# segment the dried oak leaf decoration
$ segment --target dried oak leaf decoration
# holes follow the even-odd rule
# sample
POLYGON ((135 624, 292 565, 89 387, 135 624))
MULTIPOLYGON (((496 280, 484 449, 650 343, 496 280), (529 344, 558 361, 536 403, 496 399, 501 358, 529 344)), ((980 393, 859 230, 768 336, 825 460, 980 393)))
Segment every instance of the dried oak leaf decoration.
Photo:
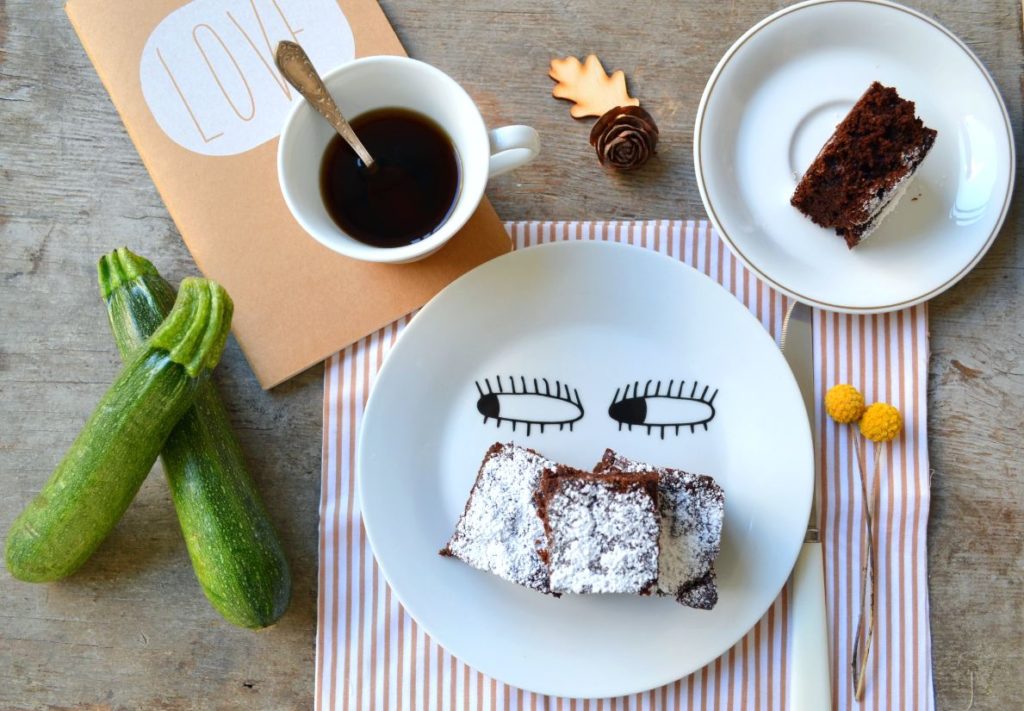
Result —
POLYGON ((555 59, 550 62, 549 76, 557 82, 551 94, 557 98, 573 101, 574 105, 570 109, 570 114, 575 118, 582 118, 588 116, 600 117, 611 109, 622 106, 639 106, 639 100, 629 96, 626 86, 624 73, 619 69, 608 76, 596 55, 590 54, 582 64, 576 57, 571 56, 564 59, 555 59))
POLYGON ((594 146, 600 163, 604 166, 622 171, 634 170, 644 165, 656 151, 659 132, 652 116, 639 105, 639 100, 630 96, 626 87, 625 76, 620 69, 608 75, 597 57, 591 53, 582 64, 576 57, 551 60, 549 74, 557 83, 552 91, 553 97, 574 101, 569 113, 575 118, 590 116, 599 117, 590 134, 590 143, 594 146))

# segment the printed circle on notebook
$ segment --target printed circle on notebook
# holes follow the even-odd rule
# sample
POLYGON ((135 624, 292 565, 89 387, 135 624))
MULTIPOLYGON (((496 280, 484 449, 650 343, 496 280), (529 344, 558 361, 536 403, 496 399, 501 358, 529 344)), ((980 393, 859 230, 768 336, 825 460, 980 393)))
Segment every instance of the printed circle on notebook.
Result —
POLYGON ((235 155, 255 148, 278 136, 293 102, 302 100, 276 69, 274 54, 278 39, 300 41, 318 69, 326 72, 355 58, 355 45, 351 27, 336 0, 309 0, 286 3, 257 3, 246 0, 194 0, 170 12, 151 32, 140 56, 139 83, 148 108, 166 136, 185 149, 202 155, 219 156, 235 155))
POLYGON ((521 250, 488 262, 450 285, 414 318, 388 356, 365 410, 356 454, 358 487, 364 524, 378 563, 399 600, 431 637, 464 663, 503 682, 537 692, 570 697, 614 696, 654 688, 697 670, 730 648, 765 614, 787 579, 804 536, 812 491, 813 459, 809 425, 798 388, 775 342, 739 300, 703 274, 675 260, 639 248, 604 242, 566 242, 521 250), (451 538, 485 453, 498 440, 534 449, 549 459, 590 472, 608 447, 631 459, 713 476, 725 493, 725 518, 717 570, 718 602, 711 611, 692 609, 665 597, 608 594, 551 596, 522 587, 437 553, 451 538))

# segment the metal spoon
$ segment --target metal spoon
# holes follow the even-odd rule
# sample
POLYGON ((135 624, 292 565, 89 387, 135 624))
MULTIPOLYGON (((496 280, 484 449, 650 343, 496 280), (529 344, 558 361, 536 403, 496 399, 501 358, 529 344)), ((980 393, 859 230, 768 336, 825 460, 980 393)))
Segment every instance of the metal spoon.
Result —
POLYGON ((275 61, 284 78, 322 115, 351 147, 363 162, 366 169, 372 172, 377 164, 357 136, 331 96, 308 56, 301 46, 291 41, 282 41, 276 46, 275 61))

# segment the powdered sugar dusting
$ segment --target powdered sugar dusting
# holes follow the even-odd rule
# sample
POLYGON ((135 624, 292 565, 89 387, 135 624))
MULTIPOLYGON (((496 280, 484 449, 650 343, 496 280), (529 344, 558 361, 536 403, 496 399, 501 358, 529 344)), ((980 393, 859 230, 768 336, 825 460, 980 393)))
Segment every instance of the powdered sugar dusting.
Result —
POLYGON ((544 592, 549 592, 547 567, 540 554, 546 547, 546 539, 542 523, 537 513, 534 495, 538 488, 541 472, 556 465, 533 451, 513 444, 495 444, 487 453, 462 516, 451 539, 442 554, 457 557, 473 567, 490 572, 512 582, 544 592))
POLYGON ((655 467, 628 459, 609 449, 595 471, 603 473, 613 468, 627 473, 658 472, 659 507, 661 516, 659 566, 657 586, 657 594, 675 597, 680 603, 708 610, 718 601, 713 564, 719 552, 724 511, 724 493, 711 477, 660 467, 655 467))
POLYGON ((564 479, 546 501, 546 513, 549 532, 551 591, 562 593, 638 593, 648 590, 658 574, 658 518, 653 499, 640 484, 621 491, 599 480, 564 479))

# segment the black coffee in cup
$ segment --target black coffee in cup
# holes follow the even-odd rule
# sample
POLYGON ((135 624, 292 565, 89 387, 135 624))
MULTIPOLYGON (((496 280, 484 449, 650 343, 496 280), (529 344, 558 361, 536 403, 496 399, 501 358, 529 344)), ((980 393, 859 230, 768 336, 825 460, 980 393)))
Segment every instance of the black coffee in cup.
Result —
POLYGON ((320 186, 323 202, 333 221, 348 235, 371 246, 388 248, 410 245, 430 235, 444 224, 455 205, 460 183, 460 167, 455 147, 443 129, 426 116, 406 109, 384 108, 362 114, 351 121, 351 126, 377 164, 375 170, 367 170, 352 148, 338 134, 332 138, 323 156, 320 172, 320 186))

